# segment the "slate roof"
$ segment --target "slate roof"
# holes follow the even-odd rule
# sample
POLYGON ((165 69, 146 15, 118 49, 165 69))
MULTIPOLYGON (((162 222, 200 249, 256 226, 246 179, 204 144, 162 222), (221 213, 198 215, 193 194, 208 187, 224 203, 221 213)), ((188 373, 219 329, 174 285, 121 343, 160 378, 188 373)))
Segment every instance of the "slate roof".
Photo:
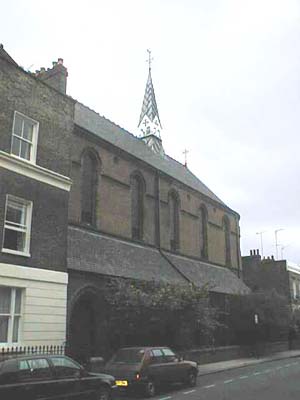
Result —
POLYGON ((228 294, 247 293, 249 290, 239 278, 232 272, 226 268, 216 266, 166 252, 162 255, 158 249, 145 246, 112 238, 96 232, 87 231, 80 228, 71 226, 68 232, 68 267, 69 269, 100 274, 104 275, 150 281, 152 280, 166 282, 176 284, 185 284, 191 282, 200 287, 206 283, 211 284, 211 291, 228 294))
POLYGON ((154 280, 173 283, 185 283, 187 282, 161 255, 157 249, 151 248, 105 236, 98 233, 89 232, 73 227, 69 227, 68 238, 68 268, 83 271, 96 273, 105 275, 150 281, 154 280))
POLYGON ((146 163, 199 192, 228 208, 212 191, 184 166, 170 157, 165 155, 164 156, 154 153, 143 141, 95 112, 82 104, 77 102, 75 105, 75 124, 92 133, 102 139, 116 146, 146 163))
POLYGON ((211 288, 211 291, 226 294, 249 293, 250 289, 231 271, 227 268, 199 261, 167 252, 163 252, 164 254, 176 268, 192 282, 196 285, 200 287, 204 284, 208 283, 211 288))

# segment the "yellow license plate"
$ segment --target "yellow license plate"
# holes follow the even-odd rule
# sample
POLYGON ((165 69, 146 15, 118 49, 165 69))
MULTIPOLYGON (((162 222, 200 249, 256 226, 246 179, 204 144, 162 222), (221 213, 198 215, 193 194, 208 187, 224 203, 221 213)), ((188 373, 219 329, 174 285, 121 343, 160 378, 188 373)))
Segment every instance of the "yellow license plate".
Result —
POLYGON ((117 386, 128 386, 128 381, 126 380, 116 380, 116 382, 115 382, 117 386))

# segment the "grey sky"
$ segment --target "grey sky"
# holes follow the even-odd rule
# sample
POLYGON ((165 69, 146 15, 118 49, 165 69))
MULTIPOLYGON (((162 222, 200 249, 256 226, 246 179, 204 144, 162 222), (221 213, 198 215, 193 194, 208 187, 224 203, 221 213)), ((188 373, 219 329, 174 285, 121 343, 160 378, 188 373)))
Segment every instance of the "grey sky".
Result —
POLYGON ((300 100, 300 2, 296 0, 193 0, 87 0, 83 2, 55 0, 49 2, 16 0, 1 6, 0 41, 15 60, 26 69, 33 70, 51 66, 52 61, 62 57, 69 72, 68 94, 135 134, 147 76, 146 49, 151 47, 153 56, 153 79, 160 116, 163 127, 162 138, 166 152, 183 163, 183 148, 189 149, 188 167, 224 201, 241 215, 242 254, 248 254, 250 248, 260 248, 259 231, 263 231, 264 255, 275 254, 274 229, 285 228, 278 235, 278 252, 291 261, 300 263, 300 231, 299 190, 300 160, 299 154, 300 100))

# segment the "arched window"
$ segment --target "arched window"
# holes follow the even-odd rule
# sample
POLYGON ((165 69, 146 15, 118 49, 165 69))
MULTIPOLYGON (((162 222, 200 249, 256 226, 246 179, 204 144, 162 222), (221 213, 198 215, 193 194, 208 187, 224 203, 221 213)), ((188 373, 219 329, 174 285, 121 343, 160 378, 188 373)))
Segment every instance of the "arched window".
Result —
POLYGON ((88 224, 95 225, 96 221, 96 197, 97 193, 98 173, 98 160, 96 155, 92 151, 88 150, 83 154, 81 162, 81 222, 88 224))
POLYGON ((132 239, 137 240, 143 240, 143 230, 144 208, 144 196, 145 186, 143 178, 139 173, 134 173, 131 177, 131 215, 132 235, 132 239))
POLYGON ((205 205, 201 205, 200 210, 200 254, 201 258, 206 259, 208 259, 208 214, 205 205))
POLYGON ((175 251, 179 250, 179 203, 180 205, 178 193, 172 190, 169 194, 169 202, 170 224, 170 250, 175 251))
POLYGON ((225 262, 226 266, 231 266, 231 240, 230 242, 231 236, 231 231, 229 218, 226 216, 224 216, 223 221, 223 226, 225 238, 225 262))

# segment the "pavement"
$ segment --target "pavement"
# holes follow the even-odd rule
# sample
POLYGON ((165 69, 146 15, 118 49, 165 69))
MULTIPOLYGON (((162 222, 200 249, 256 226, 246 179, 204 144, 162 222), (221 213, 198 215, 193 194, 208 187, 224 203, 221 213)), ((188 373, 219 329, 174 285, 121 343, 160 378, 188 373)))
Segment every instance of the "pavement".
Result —
POLYGON ((296 357, 300 357, 300 350, 290 350, 288 351, 278 352, 271 355, 263 356, 259 358, 242 358, 226 361, 217 362, 208 364, 198 365, 198 376, 207 375, 223 371, 244 367, 257 364, 264 363, 271 361, 296 357))

